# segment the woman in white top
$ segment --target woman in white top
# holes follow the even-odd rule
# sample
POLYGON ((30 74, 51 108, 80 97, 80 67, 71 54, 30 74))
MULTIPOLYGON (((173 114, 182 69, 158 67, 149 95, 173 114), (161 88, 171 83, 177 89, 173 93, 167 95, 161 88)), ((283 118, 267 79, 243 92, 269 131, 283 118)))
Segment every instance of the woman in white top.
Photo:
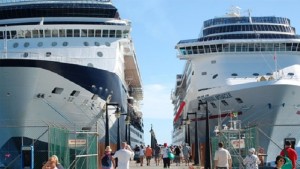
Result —
POLYGON ((143 145, 142 146, 141 144, 139 153, 140 161, 140 166, 143 166, 143 162, 145 155, 145 149, 143 145))

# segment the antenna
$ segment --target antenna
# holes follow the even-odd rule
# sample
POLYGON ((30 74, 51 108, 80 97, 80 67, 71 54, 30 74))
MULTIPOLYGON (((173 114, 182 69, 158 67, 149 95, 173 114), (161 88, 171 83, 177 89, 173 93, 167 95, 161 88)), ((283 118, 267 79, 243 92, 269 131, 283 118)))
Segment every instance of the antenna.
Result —
POLYGON ((251 11, 252 12, 249 8, 248 10, 249 21, 252 25, 251 11))

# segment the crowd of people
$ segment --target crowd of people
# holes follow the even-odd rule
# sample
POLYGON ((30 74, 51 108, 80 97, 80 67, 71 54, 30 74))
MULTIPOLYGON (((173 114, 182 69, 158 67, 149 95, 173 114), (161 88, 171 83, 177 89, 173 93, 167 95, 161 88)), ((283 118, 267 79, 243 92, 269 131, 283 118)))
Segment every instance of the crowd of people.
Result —
MULTIPOLYGON (((296 169, 297 161, 298 157, 297 153, 292 147, 292 145, 290 141, 285 141, 285 146, 276 158, 275 161, 275 165, 274 169, 296 169)), ((218 145, 219 149, 215 152, 214 161, 214 169, 231 169, 232 167, 232 159, 230 153, 227 149, 225 149, 223 144, 221 141, 218 145)), ((243 164, 245 167, 245 169, 258 169, 261 162, 256 153, 255 148, 251 148, 248 150, 248 154, 243 160, 243 164)))
MULTIPOLYGON (((126 142, 123 142, 121 149, 112 154, 112 150, 109 145, 105 149, 105 151, 101 158, 102 169, 112 169, 116 168, 121 169, 129 169, 129 163, 131 159, 134 159, 138 165, 143 166, 145 161, 147 166, 150 166, 151 159, 154 158, 156 166, 159 166, 162 159, 163 163, 163 168, 170 168, 170 164, 175 163, 177 167, 184 163, 188 167, 192 157, 191 148, 187 143, 182 145, 174 146, 168 146, 166 142, 162 145, 156 144, 153 150, 149 145, 146 147, 143 145, 136 145, 133 150, 126 142)), ((276 158, 275 161, 275 165, 274 169, 296 169, 297 161, 298 157, 297 152, 293 149, 290 141, 285 141, 285 146, 276 158)), ((216 151, 213 158, 214 162, 213 167, 215 169, 232 169, 232 158, 230 152, 224 147, 224 143, 220 142, 216 151)), ((248 155, 241 161, 246 169, 258 169, 261 161, 257 155, 255 148, 250 148, 248 151, 248 155)), ((57 156, 53 154, 43 166, 42 169, 64 169, 64 167, 60 164, 57 156)))
POLYGON ((134 149, 135 155, 134 160, 141 166, 145 165, 144 164, 144 159, 146 159, 146 165, 149 166, 150 164, 150 160, 154 157, 156 167, 160 165, 161 161, 163 162, 163 167, 165 168, 169 168, 171 163, 175 163, 177 165, 175 166, 180 166, 181 163, 185 163, 186 166, 188 166, 190 161, 191 155, 191 148, 186 144, 176 146, 172 145, 173 146, 168 146, 166 142, 162 145, 156 144, 154 148, 153 149, 148 145, 145 149, 145 145, 136 145, 134 149), (171 154, 175 157, 174 158, 170 157, 170 153, 171 154))

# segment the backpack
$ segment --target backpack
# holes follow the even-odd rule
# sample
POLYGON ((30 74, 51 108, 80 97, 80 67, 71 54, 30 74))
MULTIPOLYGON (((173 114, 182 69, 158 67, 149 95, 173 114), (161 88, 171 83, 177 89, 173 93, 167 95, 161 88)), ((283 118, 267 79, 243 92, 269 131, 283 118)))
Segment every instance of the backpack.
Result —
POLYGON ((106 166, 109 167, 111 166, 111 162, 110 155, 105 155, 101 160, 102 166, 106 166))

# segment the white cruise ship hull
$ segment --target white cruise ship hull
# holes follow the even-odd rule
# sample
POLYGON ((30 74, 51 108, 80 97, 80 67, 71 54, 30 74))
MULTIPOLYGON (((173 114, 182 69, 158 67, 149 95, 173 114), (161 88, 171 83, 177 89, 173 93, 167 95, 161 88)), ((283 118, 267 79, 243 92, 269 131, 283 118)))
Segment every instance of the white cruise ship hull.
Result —
MULTIPOLYGON (((210 93, 217 93, 210 95, 210 99, 226 95, 227 99, 221 98, 227 101, 230 106, 221 106, 220 110, 209 107, 210 125, 210 129, 211 136, 215 136, 216 132, 214 131, 216 126, 223 128, 223 124, 228 126, 230 120, 232 120, 230 117, 232 110, 241 110, 236 118, 235 116, 233 120, 238 120, 242 121, 242 127, 256 127, 258 130, 258 134, 257 138, 259 139, 258 147, 263 147, 264 153, 268 154, 266 161, 273 161, 281 150, 285 138, 296 138, 300 135, 299 126, 299 116, 300 106, 298 101, 300 98, 297 93, 300 93, 300 85, 297 79, 282 79, 272 82, 268 81, 262 82, 257 82, 252 84, 232 86, 218 89, 216 92, 211 88, 210 93), (243 98, 244 106, 239 105, 234 98, 243 98)), ((197 133, 199 134, 200 142, 204 143, 206 135, 205 136, 206 122, 203 114, 198 123, 200 130, 204 132, 197 133)))

